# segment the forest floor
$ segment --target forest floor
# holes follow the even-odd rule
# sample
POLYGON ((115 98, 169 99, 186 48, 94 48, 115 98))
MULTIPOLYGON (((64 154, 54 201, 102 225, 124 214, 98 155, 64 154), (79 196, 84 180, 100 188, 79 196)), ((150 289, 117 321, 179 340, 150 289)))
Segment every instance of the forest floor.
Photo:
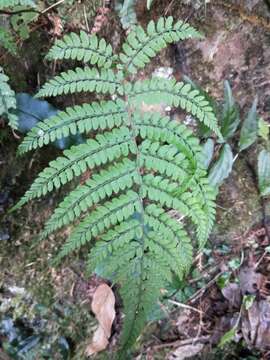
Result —
MULTIPOLYGON (((256 144, 236 159, 232 172, 220 188, 217 203, 217 221, 205 251, 194 260, 194 267, 185 284, 177 284, 171 289, 164 289, 163 298, 145 331, 134 353, 134 359, 185 359, 188 354, 197 359, 270 359, 270 311, 267 300, 270 295, 270 257, 265 249, 270 245, 270 214, 268 201, 260 198, 256 173, 256 160, 260 145, 256 144), (249 300, 248 295, 254 295, 256 305, 251 312, 244 302, 249 300), (229 344, 222 348, 218 344, 226 333, 229 344), (227 333, 237 325, 237 333, 227 333)), ((39 359, 44 348, 49 347, 54 359, 83 359, 85 346, 90 342, 96 323, 90 311, 91 292, 101 280, 97 278, 86 278, 83 273, 83 263, 78 256, 71 264, 67 261, 58 269, 50 267, 49 261, 69 233, 69 227, 39 244, 37 237, 42 227, 62 193, 28 204, 20 212, 8 214, 7 210, 20 198, 43 166, 59 152, 54 149, 42 150, 20 158, 16 156, 16 149, 22 138, 22 134, 15 134, 3 124, 0 136, 0 318, 14 335, 19 328, 26 333, 19 340, 28 338, 27 346, 34 349, 37 343, 43 344, 30 359, 39 359), (14 318, 15 313, 16 324, 6 321, 14 318)), ((171 69, 178 80, 185 75, 207 90, 212 97, 222 101, 224 80, 228 80, 241 109, 241 116, 246 113, 256 95, 259 99, 258 112, 266 121, 270 122, 270 8, 263 0, 221 1, 155 0, 149 12, 146 7, 146 1, 138 0, 136 8, 137 20, 143 27, 152 19, 157 19, 162 15, 169 15, 186 20, 206 35, 203 40, 186 42, 182 45, 172 46, 153 61, 146 69, 146 75, 153 71, 171 69)), ((9 76, 11 85, 16 92, 35 93, 40 83, 56 72, 58 64, 51 64, 43 59, 55 37, 56 26, 42 18, 37 21, 29 38, 21 44, 21 56, 15 58, 0 52, 0 62, 9 76)), ((85 14, 77 3, 70 5, 62 5, 53 9, 51 15, 65 18, 62 34, 85 26, 85 14)), ((116 13, 111 9, 108 22, 98 34, 104 37, 118 49, 125 34, 116 13)), ((121 305, 117 298, 117 315, 110 344, 110 350, 114 348, 120 332, 121 305)), ((54 106, 62 108, 68 104, 55 99, 54 106)), ((9 359, 1 350, 1 335, 0 331, 0 359, 9 359)), ((236 149, 237 141, 233 140, 232 147, 236 149)), ((91 16, 88 26, 94 25, 91 16)))

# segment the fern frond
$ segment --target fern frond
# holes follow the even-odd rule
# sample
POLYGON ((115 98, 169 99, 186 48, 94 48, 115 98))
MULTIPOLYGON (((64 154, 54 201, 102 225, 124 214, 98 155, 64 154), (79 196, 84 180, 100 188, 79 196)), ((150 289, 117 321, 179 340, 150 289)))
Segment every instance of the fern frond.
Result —
POLYGON ((67 72, 63 72, 59 75, 50 80, 46 83, 43 86, 37 94, 36 97, 48 97, 60 95, 65 94, 70 94, 84 92, 93 92, 105 94, 107 93, 113 95, 121 86, 121 82, 123 74, 119 72, 116 75, 111 69, 101 69, 100 71, 94 68, 86 67, 82 68, 78 67, 74 70, 68 70, 67 72))
POLYGON ((91 241, 92 238, 102 234, 103 231, 129 218, 136 210, 139 211, 141 207, 138 194, 130 190, 118 197, 116 197, 100 206, 89 214, 74 230, 67 242, 63 247, 57 257, 56 262, 73 251, 79 248, 87 242, 91 241))
POLYGON ((59 188, 69 182, 75 177, 80 175, 88 169, 92 169, 103 164, 110 162, 122 156, 127 156, 130 152, 135 151, 133 142, 132 142, 128 128, 123 127, 101 135, 97 135, 95 139, 89 139, 86 143, 71 147, 71 149, 63 151, 64 155, 65 156, 59 157, 55 160, 50 162, 50 166, 44 169, 38 176, 29 189, 13 209, 14 210, 20 207, 27 202, 33 199, 46 195, 47 193, 59 188))
POLYGON ((212 108, 204 95, 200 93, 198 89, 193 89, 190 83, 178 82, 174 79, 170 79, 172 80, 157 78, 154 77, 150 80, 137 81, 132 88, 128 83, 125 90, 129 95, 130 104, 140 105, 143 101, 148 104, 163 103, 167 104, 171 106, 180 107, 188 113, 190 113, 216 133, 221 140, 222 136, 218 126, 216 117, 212 108))
POLYGON ((195 230, 200 249, 204 244, 213 226, 215 214, 215 192, 209 185, 203 163, 200 142, 185 125, 160 114, 149 113, 143 114, 141 110, 142 103, 154 104, 159 102, 182 109, 210 128, 222 139, 215 114, 206 97, 188 84, 174 80, 155 78, 133 82, 128 73, 135 73, 162 49, 170 43, 192 37, 200 37, 199 33, 189 25, 180 21, 174 24, 171 18, 160 19, 156 25, 150 21, 146 32, 140 27, 135 27, 129 34, 120 54, 121 63, 114 69, 112 47, 95 36, 89 36, 82 31, 79 36, 73 33, 56 42, 49 54, 50 59, 69 59, 87 62, 100 68, 85 67, 61 73, 43 86, 37 96, 52 96, 77 93, 84 91, 106 94, 106 100, 111 95, 112 99, 68 108, 54 116, 39 123, 29 132, 19 148, 20 154, 70 135, 89 133, 87 142, 64 151, 63 155, 50 163, 40 174, 15 208, 34 198, 39 197, 59 188, 83 173, 88 169, 95 169, 95 173, 83 184, 79 185, 66 196, 46 223, 42 237, 78 219, 78 223, 58 254, 56 261, 83 247, 89 250, 87 269, 119 284, 125 312, 121 342, 122 348, 117 358, 126 360, 126 350, 135 342, 143 327, 148 315, 159 295, 160 290, 175 274, 182 279, 192 264, 193 248, 190 236, 185 229, 186 225, 195 230), (172 211, 177 212, 179 220, 171 217, 172 211))
POLYGON ((81 215, 82 212, 85 212, 94 205, 105 199, 117 194, 122 191, 133 186, 134 184, 139 182, 135 163, 125 158, 123 161, 111 166, 104 170, 101 170, 98 174, 93 174, 91 179, 86 181, 85 185, 80 185, 68 195, 64 199, 55 210, 53 214, 46 224, 43 232, 41 238, 43 238, 59 228, 72 222, 81 215))
POLYGON ((105 39, 98 39, 96 35, 88 35, 85 31, 80 31, 79 35, 73 32, 69 34, 64 36, 62 40, 57 40, 54 45, 50 50, 47 56, 48 59, 53 60, 68 59, 82 61, 86 63, 88 62, 92 65, 97 65, 98 67, 109 68, 112 64, 113 54, 111 45, 106 43, 105 39))
POLYGON ((0 0, 0 10, 10 8, 12 8, 16 6, 24 6, 28 7, 35 8, 36 6, 35 2, 31 0, 0 0))
POLYGON ((42 122, 38 122, 28 133, 18 148, 19 155, 26 152, 48 144, 49 143, 67 136, 86 133, 90 131, 99 129, 103 130, 118 127, 127 121, 127 114, 125 102, 119 99, 114 102, 110 101, 107 102, 103 101, 99 103, 95 102, 91 104, 86 104, 79 106, 69 107, 64 111, 59 112, 58 114, 47 119, 42 122))
POLYGON ((0 116, 4 115, 7 116, 9 124, 11 128, 16 129, 18 128, 18 119, 16 115, 11 112, 11 110, 15 110, 16 108, 16 102, 15 93, 10 87, 8 83, 9 78, 3 72, 3 70, 0 66, 0 116))
POLYGON ((134 30, 130 32, 125 43, 122 45, 122 53, 120 53, 120 59, 123 64, 118 67, 121 69, 126 69, 133 74, 137 72, 138 68, 142 68, 160 51, 171 43, 190 38, 200 38, 202 37, 200 33, 188 24, 178 20, 174 25, 172 16, 167 18, 160 18, 156 26, 153 20, 148 25, 146 33, 141 26, 137 26, 134 30))

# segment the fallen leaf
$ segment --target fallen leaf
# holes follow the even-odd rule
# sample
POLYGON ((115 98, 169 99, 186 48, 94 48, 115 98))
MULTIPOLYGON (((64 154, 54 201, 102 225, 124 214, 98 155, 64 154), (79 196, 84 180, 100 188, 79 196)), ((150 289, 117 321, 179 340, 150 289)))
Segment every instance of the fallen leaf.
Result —
POLYGON ((248 310, 244 310, 242 318, 242 333, 245 340, 249 347, 255 347, 262 350, 270 350, 270 306, 269 301, 263 300, 261 301, 255 301, 252 305, 248 310))
POLYGON ((242 267, 239 273, 239 277, 240 289, 243 296, 249 294, 254 294, 254 295, 259 292, 266 280, 265 276, 257 272, 256 271, 255 267, 251 266, 244 266, 246 267, 242 267))
POLYGON ((170 360, 183 360, 194 356, 201 352, 204 346, 204 344, 199 343, 197 344, 185 345, 178 348, 171 353, 170 352, 169 359, 170 360))
POLYGON ((238 284, 234 283, 228 283, 221 291, 223 295, 229 303, 231 307, 238 308, 241 306, 241 294, 240 289, 238 284))
POLYGON ((92 310, 96 317, 99 323, 98 327, 94 334, 91 344, 87 348, 85 352, 87 356, 90 356, 105 349, 109 343, 109 339, 111 335, 111 329, 115 316, 115 297, 113 292, 110 287, 106 284, 99 285, 94 294, 93 299, 91 306, 92 310))

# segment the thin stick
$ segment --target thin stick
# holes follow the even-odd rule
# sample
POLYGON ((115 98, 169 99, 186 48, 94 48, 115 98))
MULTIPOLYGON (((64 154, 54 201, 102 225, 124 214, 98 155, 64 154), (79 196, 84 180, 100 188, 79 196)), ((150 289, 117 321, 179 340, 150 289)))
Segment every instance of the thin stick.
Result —
POLYGON ((188 302, 190 302, 194 303, 198 298, 199 297, 210 287, 214 284, 219 277, 225 272, 221 271, 211 280, 203 287, 201 288, 193 295, 188 299, 188 302))
POLYGON ((209 340, 210 336, 203 336, 196 338, 192 338, 184 340, 179 340, 172 342, 167 343, 153 346, 153 348, 151 349, 156 350, 161 349, 165 347, 179 347, 187 345, 196 343, 201 342, 205 343, 206 342, 209 340))
POLYGON ((83 9, 85 22, 87 31, 90 32, 89 25, 87 17, 85 5, 83 5, 83 9))
POLYGON ((189 305, 177 302, 173 300, 168 299, 170 300, 167 301, 177 306, 182 308, 191 310, 200 314, 200 315, 204 314, 204 312, 200 310, 189 305))
POLYGON ((43 14, 47 12, 53 8, 59 5, 65 1, 66 0, 60 0, 58 1, 54 4, 53 4, 47 8, 42 11, 41 14, 43 14))

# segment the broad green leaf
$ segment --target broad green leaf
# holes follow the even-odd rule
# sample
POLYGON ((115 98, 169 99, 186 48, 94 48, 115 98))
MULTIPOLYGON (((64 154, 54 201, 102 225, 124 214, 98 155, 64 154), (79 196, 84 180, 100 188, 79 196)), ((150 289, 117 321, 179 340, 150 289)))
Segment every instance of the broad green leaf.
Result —
POLYGON ((238 107, 233 97, 232 91, 230 85, 228 81, 224 81, 224 96, 225 102, 224 102, 222 118, 221 123, 221 132, 225 140, 226 140, 233 136, 239 124, 240 120, 238 107))
POLYGON ((262 196, 266 196, 270 195, 270 152, 266 150, 262 150, 259 155, 258 160, 258 173, 259 189, 262 196))
POLYGON ((222 148, 219 158, 216 162, 212 167, 209 173, 209 181, 212 186, 217 187, 222 184, 222 183, 229 175, 232 169, 233 161, 233 156, 231 148, 229 144, 225 144, 222 148))
POLYGON ((236 327, 233 327, 233 328, 224 334, 221 339, 218 345, 218 347, 223 348, 223 347, 234 339, 236 332, 236 327))
POLYGON ((263 118, 259 118, 258 125, 258 135, 266 141, 268 141, 269 137, 269 125, 263 118))
POLYGON ((252 105, 251 109, 250 109, 246 118, 243 123, 241 130, 239 144, 239 151, 246 149, 250 146, 256 141, 258 132, 257 108, 258 98, 256 97, 252 105))
POLYGON ((209 138, 203 145, 202 147, 202 151, 203 165, 205 166, 206 170, 209 166, 213 157, 214 151, 214 143, 213 139, 209 138))

